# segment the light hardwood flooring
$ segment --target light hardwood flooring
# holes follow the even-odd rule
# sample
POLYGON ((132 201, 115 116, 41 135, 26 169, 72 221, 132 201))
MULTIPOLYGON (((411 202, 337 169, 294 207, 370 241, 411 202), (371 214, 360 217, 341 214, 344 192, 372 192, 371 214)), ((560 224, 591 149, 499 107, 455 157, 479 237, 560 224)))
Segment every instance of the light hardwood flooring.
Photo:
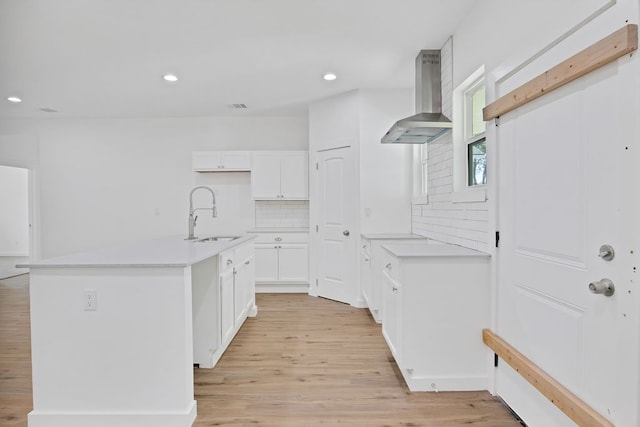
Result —
MULTIPOLYGON (((394 362, 377 325, 365 310, 334 302, 301 294, 257 294, 258 316, 247 320, 215 369, 195 369, 195 397, 198 402, 198 417, 194 426, 237 425, 288 426, 339 425, 352 426, 445 426, 508 427, 520 425, 499 401, 486 392, 446 393, 410 393, 394 362)), ((32 409, 28 298, 28 275, 0 281, 0 427, 26 426, 26 415, 32 409)))

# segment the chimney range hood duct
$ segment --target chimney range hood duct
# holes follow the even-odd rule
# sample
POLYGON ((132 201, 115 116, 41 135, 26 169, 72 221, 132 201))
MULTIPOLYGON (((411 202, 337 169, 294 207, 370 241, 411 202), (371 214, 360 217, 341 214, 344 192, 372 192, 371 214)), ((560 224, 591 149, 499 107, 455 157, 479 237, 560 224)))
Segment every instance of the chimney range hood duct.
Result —
POLYGON ((381 143, 424 144, 437 138, 452 127, 452 121, 442 114, 442 107, 440 50, 422 50, 416 58, 416 110, 418 114, 397 121, 381 139, 381 143))

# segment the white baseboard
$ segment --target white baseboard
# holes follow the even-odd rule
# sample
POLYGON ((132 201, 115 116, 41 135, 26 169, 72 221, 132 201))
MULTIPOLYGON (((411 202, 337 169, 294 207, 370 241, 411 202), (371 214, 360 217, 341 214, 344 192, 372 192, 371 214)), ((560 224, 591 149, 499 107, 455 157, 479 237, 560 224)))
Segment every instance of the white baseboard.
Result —
POLYGON ((2 278, 6 278, 15 276, 23 274, 29 273, 29 269, 27 268, 4 267, 0 266, 0 279, 2 278))
POLYGON ((29 252, 27 251, 0 251, 0 257, 29 257, 29 252))
POLYGON ((488 376, 470 377, 446 377, 424 376, 417 376, 406 369, 401 369, 402 374, 410 390, 414 392, 459 391, 481 391, 488 390, 488 376))
POLYGON ((309 293, 309 283, 256 283, 256 293, 309 293))
POLYGON ((28 423, 29 427, 67 427, 72 426, 95 427, 125 426, 148 427, 191 427, 196 418, 197 414, 197 404, 194 399, 185 411, 177 412, 143 412, 139 413, 131 412, 124 413, 112 412, 97 413, 95 412, 51 412, 34 410, 28 414, 28 423))

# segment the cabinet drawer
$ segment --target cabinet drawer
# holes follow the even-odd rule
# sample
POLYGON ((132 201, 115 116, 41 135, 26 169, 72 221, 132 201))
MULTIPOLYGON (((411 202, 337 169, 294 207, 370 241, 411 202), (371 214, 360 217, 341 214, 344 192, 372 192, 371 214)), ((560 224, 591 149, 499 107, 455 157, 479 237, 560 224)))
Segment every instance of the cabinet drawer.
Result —
POLYGON ((308 233, 259 233, 254 241, 254 242, 259 244, 261 243, 265 244, 276 243, 307 243, 309 239, 308 233))

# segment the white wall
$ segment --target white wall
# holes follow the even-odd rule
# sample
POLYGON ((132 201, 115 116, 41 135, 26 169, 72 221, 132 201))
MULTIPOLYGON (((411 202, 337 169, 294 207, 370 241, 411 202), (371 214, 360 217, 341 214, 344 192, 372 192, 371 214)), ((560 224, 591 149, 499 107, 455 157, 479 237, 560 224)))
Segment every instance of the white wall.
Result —
POLYGON ((411 162, 412 146, 401 144, 381 144, 380 139, 397 120, 414 114, 414 91, 410 89, 380 90, 360 90, 359 168, 360 184, 360 232, 407 233, 411 231, 411 162))
MULTIPOLYGON (((216 193, 219 218, 212 218, 204 211, 200 212, 196 233, 238 233, 254 226, 254 204, 249 197, 250 173, 197 173, 191 171, 191 151, 197 150, 233 149, 237 150, 306 149, 308 142, 307 117, 270 117, 248 118, 224 117, 217 118, 49 120, 45 121, 15 120, 0 122, 0 134, 36 134, 39 141, 37 173, 39 177, 41 226, 41 254, 43 258, 130 241, 166 235, 186 234, 190 190, 196 185, 209 185, 216 193)), ((194 194, 196 206, 211 204, 204 191, 194 194)))

